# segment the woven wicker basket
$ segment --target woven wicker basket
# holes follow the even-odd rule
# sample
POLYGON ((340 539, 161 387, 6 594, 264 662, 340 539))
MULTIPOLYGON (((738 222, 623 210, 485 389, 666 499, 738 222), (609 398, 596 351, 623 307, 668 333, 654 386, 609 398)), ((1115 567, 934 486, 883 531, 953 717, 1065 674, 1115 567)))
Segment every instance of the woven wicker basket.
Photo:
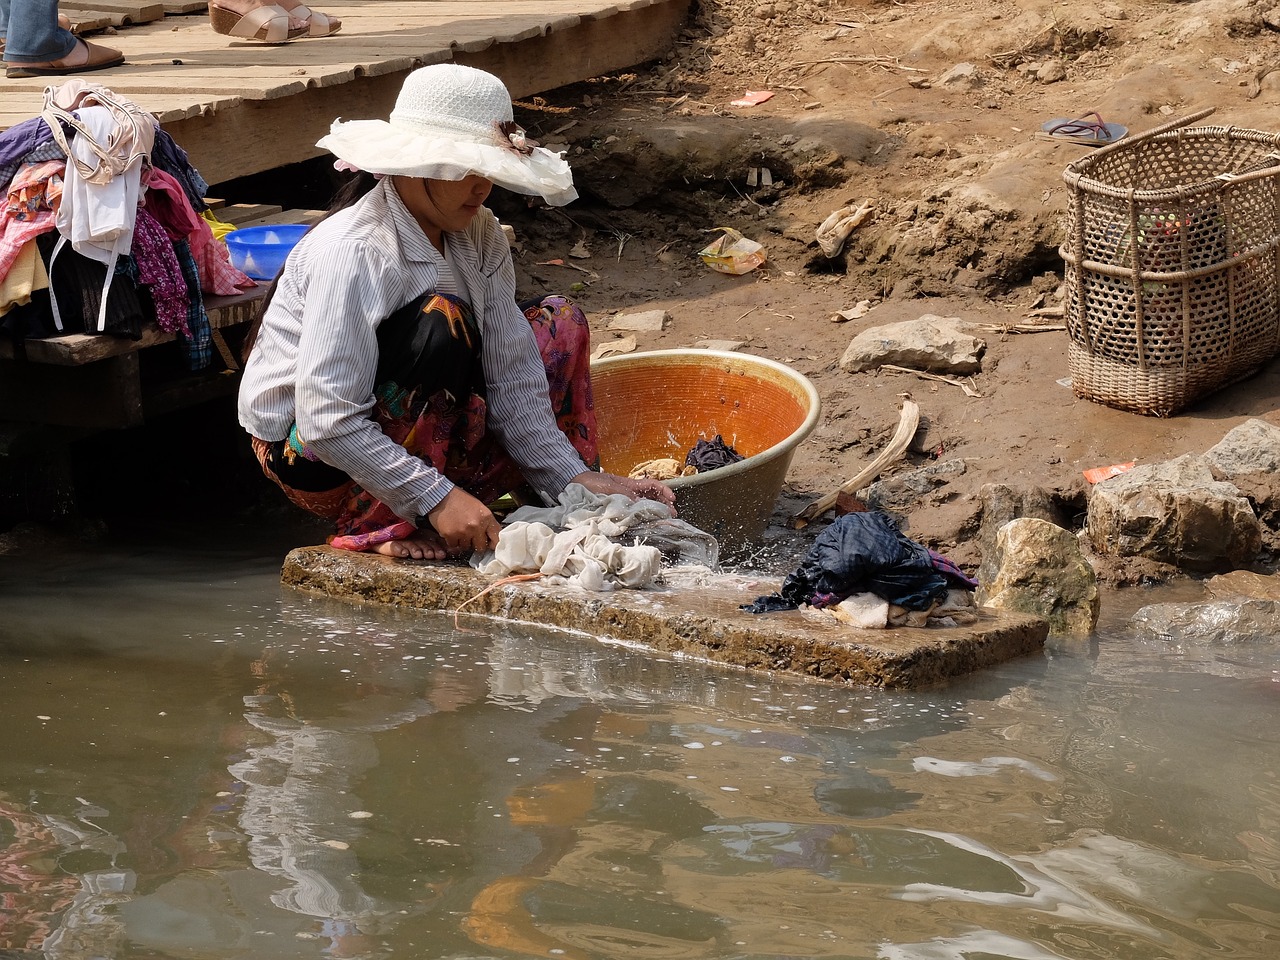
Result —
POLYGON ((1112 407, 1155 416, 1170 416, 1205 395, 1254 372, 1280 349, 1280 134, 1217 126, 1187 127, 1213 111, 1205 110, 1095 151, 1065 168, 1064 178, 1069 186, 1068 237, 1060 252, 1065 262, 1070 372, 1074 394, 1112 407))

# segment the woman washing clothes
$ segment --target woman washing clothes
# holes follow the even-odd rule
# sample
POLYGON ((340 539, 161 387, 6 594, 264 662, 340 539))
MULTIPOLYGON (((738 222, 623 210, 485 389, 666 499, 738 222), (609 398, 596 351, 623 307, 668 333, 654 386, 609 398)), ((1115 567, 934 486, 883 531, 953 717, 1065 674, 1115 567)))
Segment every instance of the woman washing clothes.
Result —
POLYGON ((336 523, 333 546, 419 560, 493 549, 500 527, 488 504, 524 484, 551 504, 570 482, 596 492, 675 503, 666 484, 599 473, 589 373, 589 333, 585 316, 574 304, 556 296, 517 306, 514 265, 502 227, 483 204, 495 184, 560 205, 577 197, 564 159, 528 141, 514 122, 510 95, 497 77, 471 68, 443 63, 414 71, 405 81, 389 120, 336 122, 319 144, 335 155, 341 168, 358 172, 372 187, 357 202, 317 224, 293 249, 276 283, 248 357, 239 394, 239 416, 265 473, 297 504, 336 523))

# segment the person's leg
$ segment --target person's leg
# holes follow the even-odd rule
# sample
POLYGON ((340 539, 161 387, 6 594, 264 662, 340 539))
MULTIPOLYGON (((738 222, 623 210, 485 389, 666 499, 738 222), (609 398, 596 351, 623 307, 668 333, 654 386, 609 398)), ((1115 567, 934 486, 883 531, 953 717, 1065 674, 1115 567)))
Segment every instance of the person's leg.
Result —
POLYGON ((57 0, 4 0, 5 42, 4 60, 9 63, 46 63, 68 57, 78 46, 77 38, 58 24, 57 0))
POLYGON ((67 21, 58 15, 57 0, 3 0, 7 4, 4 14, 4 37, 3 60, 6 65, 6 76, 10 78, 34 76, 58 76, 106 69, 124 63, 124 55, 116 49, 78 38, 69 30, 67 21))
POLYGON ((370 512, 375 504, 386 513, 376 517, 383 522, 374 528, 387 531, 387 539, 356 535, 346 537, 345 549, 365 550, 395 557, 436 560, 446 557, 443 541, 431 530, 418 530, 396 517, 362 491, 345 473, 315 458, 298 437, 295 427, 286 440, 271 442, 252 437, 253 451, 267 477, 280 487, 291 502, 310 513, 334 522, 342 537, 342 530, 350 528, 349 516, 353 513, 370 512))

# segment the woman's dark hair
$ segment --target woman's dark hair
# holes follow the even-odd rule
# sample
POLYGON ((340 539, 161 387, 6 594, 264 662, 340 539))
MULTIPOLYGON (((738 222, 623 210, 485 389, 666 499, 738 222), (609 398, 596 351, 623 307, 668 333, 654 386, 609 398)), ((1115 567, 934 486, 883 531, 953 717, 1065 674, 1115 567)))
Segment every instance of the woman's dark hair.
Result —
MULTIPOLYGON (((322 216, 309 228, 307 232, 334 214, 355 204, 377 184, 377 177, 362 170, 353 173, 343 173, 338 187, 330 204, 322 216)), ((262 299, 259 308, 247 334, 241 349, 241 362, 247 362, 257 338, 262 319, 275 294, 279 280, 278 274, 272 281, 262 299)))

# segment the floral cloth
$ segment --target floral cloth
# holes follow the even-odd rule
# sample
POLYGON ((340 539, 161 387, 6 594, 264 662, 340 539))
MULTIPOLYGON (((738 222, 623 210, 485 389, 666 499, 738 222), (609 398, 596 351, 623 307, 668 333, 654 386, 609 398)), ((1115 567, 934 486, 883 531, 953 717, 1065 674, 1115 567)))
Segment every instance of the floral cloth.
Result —
POLYGON ((35 237, 55 229, 56 212, 61 201, 65 161, 49 160, 36 163, 24 163, 18 169, 8 187, 4 212, 0 222, 0 277, 6 276, 26 244, 35 237))

